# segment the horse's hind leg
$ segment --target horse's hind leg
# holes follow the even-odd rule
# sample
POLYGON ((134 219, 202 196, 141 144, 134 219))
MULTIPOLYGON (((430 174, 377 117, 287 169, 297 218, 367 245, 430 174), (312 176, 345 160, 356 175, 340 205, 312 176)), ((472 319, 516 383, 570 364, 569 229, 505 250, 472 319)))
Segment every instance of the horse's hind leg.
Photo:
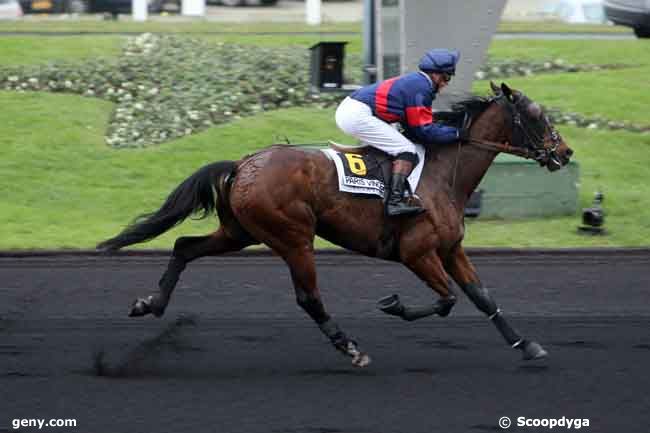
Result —
POLYGON ((412 321, 435 314, 442 316, 447 316, 456 302, 456 296, 449 290, 448 278, 446 273, 438 256, 434 251, 425 255, 417 257, 415 260, 405 260, 405 265, 431 288, 439 294, 440 298, 434 303, 430 305, 421 307, 408 307, 403 305, 396 294, 383 298, 379 302, 379 308, 386 313, 398 316, 408 321, 412 321))
POLYGON ((232 238, 221 227, 218 231, 206 236, 181 237, 176 240, 171 258, 166 269, 159 282, 159 291, 145 298, 138 298, 133 304, 129 316, 142 316, 150 313, 158 317, 163 314, 181 274, 188 263, 201 257, 220 254, 233 251, 238 251, 252 244, 250 242, 232 238))
POLYGON ((547 352, 537 342, 525 340, 507 321, 486 288, 482 286, 474 267, 465 253, 463 248, 459 245, 451 256, 447 265, 447 269, 457 283, 478 309, 487 315, 508 343, 513 347, 522 350, 524 359, 538 359, 547 356, 547 352))

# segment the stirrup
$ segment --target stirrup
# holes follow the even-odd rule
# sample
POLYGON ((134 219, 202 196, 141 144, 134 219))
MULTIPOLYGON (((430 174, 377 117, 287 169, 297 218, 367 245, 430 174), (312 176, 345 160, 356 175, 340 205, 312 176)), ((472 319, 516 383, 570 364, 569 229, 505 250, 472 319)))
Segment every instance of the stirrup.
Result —
POLYGON ((397 216, 418 215, 426 211, 423 207, 419 206, 414 206, 410 205, 403 200, 395 204, 387 203, 386 208, 386 212, 387 216, 392 217, 397 216))

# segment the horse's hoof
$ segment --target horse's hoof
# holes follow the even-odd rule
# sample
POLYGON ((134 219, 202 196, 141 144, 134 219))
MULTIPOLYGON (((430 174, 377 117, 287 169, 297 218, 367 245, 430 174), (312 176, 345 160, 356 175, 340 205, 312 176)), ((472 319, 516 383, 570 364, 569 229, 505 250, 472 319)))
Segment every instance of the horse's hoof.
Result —
POLYGON ((397 294, 394 294, 389 296, 382 298, 378 301, 378 306, 380 310, 387 314, 399 316, 402 316, 404 312, 404 308, 397 294))
POLYGON ((138 317, 147 315, 152 313, 151 304, 152 297, 150 295, 147 299, 140 298, 136 299, 133 303, 130 313, 129 312, 129 317, 138 317))
POLYGON ((352 362, 354 366, 362 368, 367 366, 371 363, 371 359, 368 355, 364 353, 360 353, 359 355, 353 357, 352 362))
POLYGON ((364 367, 370 364, 371 360, 369 356, 359 350, 355 342, 348 340, 344 346, 339 349, 348 356, 352 358, 352 364, 357 367, 364 367))
POLYGON ((526 342, 523 348, 523 360, 534 360, 546 358, 548 356, 548 352, 542 348, 542 347, 539 343, 532 341, 526 342))

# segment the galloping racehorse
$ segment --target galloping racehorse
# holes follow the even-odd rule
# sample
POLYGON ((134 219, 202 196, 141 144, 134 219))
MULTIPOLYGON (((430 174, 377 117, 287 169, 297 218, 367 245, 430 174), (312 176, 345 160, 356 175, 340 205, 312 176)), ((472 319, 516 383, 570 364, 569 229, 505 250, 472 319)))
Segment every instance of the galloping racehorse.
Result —
POLYGON ((511 327, 481 282, 463 248, 465 204, 498 153, 503 152, 534 159, 552 172, 567 164, 573 152, 553 127, 538 104, 504 84, 498 87, 491 83, 494 95, 488 98, 473 97, 457 104, 452 113, 470 120, 470 141, 464 145, 429 147, 417 193, 427 211, 421 215, 400 219, 386 218, 381 200, 360 199, 350 194, 339 192, 336 171, 333 162, 320 150, 275 144, 237 161, 221 161, 204 166, 179 185, 156 212, 141 216, 117 236, 97 245, 101 250, 116 250, 129 245, 153 239, 195 213, 202 211, 204 216, 217 211, 221 225, 217 231, 206 236, 182 237, 176 240, 170 261, 159 283, 159 292, 134 301, 130 316, 163 315, 180 275, 188 263, 201 257, 237 251, 254 244, 263 243, 284 259, 290 270, 298 303, 315 322, 338 350, 351 358, 355 366, 366 366, 371 360, 339 327, 326 311, 317 286, 313 243, 315 234, 348 249, 367 255, 403 263, 441 297, 433 305, 416 308, 405 307, 395 295, 380 300, 379 306, 386 313, 412 320, 436 314, 447 317, 457 300, 450 289, 448 275, 452 277, 477 308, 487 315, 510 345, 522 351, 524 359, 543 358, 548 354, 538 343, 525 339, 511 327))

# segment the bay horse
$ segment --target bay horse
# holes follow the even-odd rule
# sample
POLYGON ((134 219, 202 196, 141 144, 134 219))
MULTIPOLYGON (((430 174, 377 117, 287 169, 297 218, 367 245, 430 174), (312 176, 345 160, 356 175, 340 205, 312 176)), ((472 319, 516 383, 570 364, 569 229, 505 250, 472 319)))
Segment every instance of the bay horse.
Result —
POLYGON ((509 345, 520 350, 526 360, 546 357, 547 353, 540 344, 523 338, 508 322, 482 283, 463 248, 465 204, 500 151, 532 159, 553 172, 568 163, 572 152, 538 105, 521 92, 510 88, 504 83, 499 87, 490 82, 493 93, 489 98, 473 97, 458 103, 448 114, 448 122, 464 118, 469 129, 469 143, 429 147, 417 192, 426 212, 414 217, 386 218, 381 200, 369 200, 339 191, 334 163, 320 150, 288 145, 274 145, 235 161, 220 161, 204 166, 180 184, 157 211, 139 217, 118 235, 99 244, 98 249, 109 251, 152 239, 178 224, 191 215, 201 212, 203 217, 217 212, 220 222, 218 230, 206 236, 179 237, 175 242, 169 263, 160 280, 158 292, 136 300, 132 305, 130 316, 162 315, 182 272, 188 263, 201 257, 237 251, 254 244, 264 243, 285 261, 290 271, 298 305, 313 319, 337 350, 348 356, 355 366, 366 366, 370 361, 369 356, 360 350, 358 344, 344 333, 324 307, 316 281, 314 238, 318 235, 338 245, 365 255, 402 263, 439 295, 439 299, 431 305, 416 308, 403 305, 396 294, 379 300, 379 309, 409 321, 433 315, 447 316, 457 300, 449 285, 451 277, 479 310, 488 316, 509 345))

